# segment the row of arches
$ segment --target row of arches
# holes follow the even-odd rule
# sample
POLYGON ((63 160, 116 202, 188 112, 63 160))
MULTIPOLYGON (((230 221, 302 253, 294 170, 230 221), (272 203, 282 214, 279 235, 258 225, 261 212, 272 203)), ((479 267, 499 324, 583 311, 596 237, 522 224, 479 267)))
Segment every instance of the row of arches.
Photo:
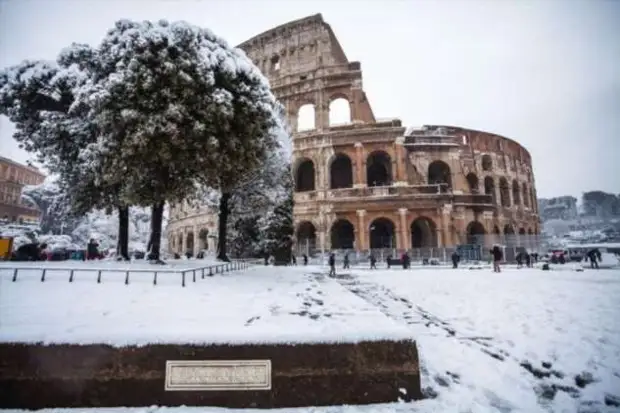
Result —
MULTIPOLYGON (((392 164, 392 160, 389 154, 381 150, 370 153, 367 157, 366 162, 366 179, 367 185, 371 187, 382 186, 388 186, 393 183, 392 164)), ((328 168, 329 174, 329 189, 349 188, 353 187, 353 165, 351 159, 346 154, 338 153, 332 160, 328 168)), ((316 169, 313 161, 307 158, 303 158, 298 161, 297 167, 295 170, 295 190, 298 192, 313 191, 316 189, 316 169)), ((447 163, 438 160, 431 163, 428 168, 428 184, 444 184, 451 188, 452 184, 451 171, 447 163)))
MULTIPOLYGON (((371 187, 391 185, 393 181, 392 172, 392 161, 390 155, 383 151, 375 151, 368 155, 366 163, 366 173, 367 185, 371 187)), ((500 206, 509 207, 513 204, 528 207, 535 204, 533 194, 529 191, 526 183, 520 184, 514 179, 511 186, 505 177, 500 177, 499 181, 500 197, 500 206)), ((332 160, 329 166, 329 189, 353 188, 353 165, 351 159, 345 154, 339 153, 332 160)), ((297 192, 314 191, 316 187, 316 172, 314 162, 307 158, 301 158, 295 171, 295 188, 297 192)), ((443 184, 450 188, 452 184, 451 170, 448 164, 437 159, 429 164, 427 174, 427 181, 428 185, 443 184)), ((478 176, 474 173, 469 173, 466 177, 470 192, 474 194, 480 193, 480 184, 478 176)), ((493 177, 487 175, 484 179, 484 194, 491 195, 495 201, 496 196, 495 181, 493 177)))
MULTIPOLYGON (((329 104, 328 126, 334 126, 343 125, 351 123, 351 109, 349 100, 343 97, 339 97, 332 100, 329 104)), ((316 129, 316 113, 315 104, 307 103, 300 107, 297 113, 297 132, 307 131, 316 129)))
MULTIPOLYGON (((526 207, 535 207, 536 201, 533 192, 529 191, 526 182, 520 185, 517 180, 513 180, 511 186, 505 177, 500 177, 498 184, 499 185, 500 205, 504 207, 509 207, 513 205, 522 205, 526 207)), ((484 178, 484 193, 493 197, 494 201, 496 201, 496 196, 495 181, 492 177, 488 176, 484 178)), ((466 177, 471 188, 474 183, 477 189, 477 178, 474 174, 470 174, 466 177)))
MULTIPOLYGON (((495 240, 500 236, 512 237, 517 235, 524 236, 532 236, 536 234, 536 230, 521 227, 517 232, 511 224, 506 224, 501 231, 498 226, 494 226, 492 233, 488 234, 483 224, 478 221, 472 221, 467 226, 465 236, 461 241, 471 245, 483 245, 489 240, 486 235, 493 235, 495 240)), ((370 249, 390 249, 397 248, 396 237, 396 229, 394 223, 389 218, 377 218, 370 223, 367 228, 368 239, 370 249)), ((438 247, 438 227, 432 219, 425 217, 421 217, 414 220, 409 226, 410 248, 438 247)), ((351 222, 345 219, 339 219, 331 226, 329 234, 331 249, 356 249, 355 227, 351 222)), ((302 247, 316 248, 317 232, 315 227, 310 221, 303 221, 297 227, 296 232, 297 244, 302 247)))
POLYGON ((193 231, 185 233, 173 234, 170 238, 170 242, 172 250, 178 253, 184 254, 188 252, 194 253, 196 251, 209 250, 209 233, 208 229, 200 229, 196 235, 193 231))
MULTIPOLYGON (((369 244, 371 249, 389 248, 396 248, 396 231, 394 223, 389 218, 377 218, 370 223, 367 229, 369 238, 369 244)), ((430 218, 420 217, 411 223, 410 228, 411 244, 413 248, 430 247, 438 246, 437 226, 430 218)), ((352 223, 345 219, 339 219, 332 226, 330 230, 330 244, 332 249, 355 249, 355 229, 352 223)), ((303 246, 316 247, 316 238, 317 232, 315 227, 310 221, 304 221, 298 225, 296 232, 297 244, 303 246)))

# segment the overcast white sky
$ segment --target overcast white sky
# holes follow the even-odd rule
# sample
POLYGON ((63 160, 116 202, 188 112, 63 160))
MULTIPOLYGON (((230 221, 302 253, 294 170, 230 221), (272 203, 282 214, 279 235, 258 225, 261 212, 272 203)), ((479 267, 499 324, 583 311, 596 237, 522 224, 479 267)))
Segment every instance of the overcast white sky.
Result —
MULTIPOLYGON (((54 59, 61 48, 73 42, 97 43, 118 18, 184 20, 209 28, 234 45, 276 25, 319 12, 333 28, 349 59, 361 61, 364 72, 364 86, 377 117, 400 117, 406 125, 439 124, 456 125, 494 132, 516 139, 528 149, 533 157, 538 195, 544 197, 571 194, 579 196, 583 191, 597 189, 620 193, 620 1, 477 0, 375 0, 238 0, 165 1, 161 0, 0 0, 0 67, 16 64, 25 59, 54 59)), ((29 158, 12 139, 13 128, 6 118, 0 118, 0 154, 23 162, 29 158)))

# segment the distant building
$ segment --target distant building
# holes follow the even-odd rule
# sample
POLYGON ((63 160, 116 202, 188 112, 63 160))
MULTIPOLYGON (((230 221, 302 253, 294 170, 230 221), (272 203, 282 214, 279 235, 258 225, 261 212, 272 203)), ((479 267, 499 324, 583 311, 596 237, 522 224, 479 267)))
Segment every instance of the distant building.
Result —
POLYGON ((543 221, 555 219, 564 220, 569 220, 574 219, 578 216, 577 199, 571 196, 563 196, 547 199, 539 199, 540 204, 539 208, 543 221))
POLYGON ((0 156, 0 219, 5 221, 22 223, 35 222, 39 220, 41 213, 38 209, 29 204, 25 204, 21 199, 24 186, 31 185, 38 185, 44 182, 46 177, 41 171, 34 167, 23 165, 5 157, 0 156))

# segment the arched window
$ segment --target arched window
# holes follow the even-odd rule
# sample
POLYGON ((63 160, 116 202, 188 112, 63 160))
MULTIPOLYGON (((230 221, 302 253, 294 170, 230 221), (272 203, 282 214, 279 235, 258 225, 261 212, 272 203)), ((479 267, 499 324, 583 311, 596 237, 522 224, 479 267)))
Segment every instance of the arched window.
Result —
POLYGON ((330 232, 331 238, 331 249, 354 249, 355 234, 354 227, 348 220, 343 219, 339 219, 333 224, 330 232))
POLYGON ((442 184, 442 191, 452 187, 450 166, 442 161, 438 160, 429 164, 428 171, 428 184, 433 185, 442 184))
POLYGON ((482 167, 483 171, 491 171, 492 169, 492 159, 490 155, 488 154, 486 154, 482 156, 482 167))
POLYGON ((305 104, 300 107, 298 111, 297 122, 297 132, 312 130, 316 129, 315 122, 315 108, 313 104, 305 104))
POLYGON ((413 221, 410 228, 411 236, 411 244, 412 248, 437 247, 437 226, 431 219, 424 217, 420 217, 413 221))
POLYGON ((330 165, 330 189, 349 188, 353 187, 353 173, 351 160, 346 154, 337 154, 330 165))
POLYGON ((505 207, 509 207, 511 206, 510 197, 510 190, 508 182, 505 177, 501 177, 499 181, 500 191, 500 201, 502 206, 505 207))
POLYGON ((473 221, 468 224, 467 229, 467 244, 472 245, 484 245, 485 237, 486 232, 483 224, 478 221, 473 221))
POLYGON ((300 160, 295 174, 295 189, 297 192, 314 191, 315 189, 315 170, 313 162, 309 159, 305 158, 300 160))
POLYGON ((391 249, 396 248, 395 231, 395 227, 392 221, 386 218, 380 218, 373 220, 369 227, 370 247, 372 249, 391 249))
POLYGON ((477 194, 479 191, 479 181, 477 176, 473 173, 469 173, 468 175, 467 173, 466 179, 468 183, 469 189, 471 194, 477 194))
POLYGON ((302 221, 298 226, 296 232, 296 244, 298 253, 310 255, 310 254, 316 247, 316 229, 312 223, 308 221, 302 221))
POLYGON ((520 190, 518 182, 515 180, 513 180, 512 187, 513 201, 514 205, 520 205, 520 190))
POLYGON ((348 100, 344 98, 338 98, 330 102, 329 109, 329 125, 331 126, 342 125, 351 123, 351 113, 350 104, 348 100))
POLYGON ((377 151, 370 154, 367 159, 367 185, 370 187, 391 185, 392 181, 391 157, 385 152, 381 151, 377 151))

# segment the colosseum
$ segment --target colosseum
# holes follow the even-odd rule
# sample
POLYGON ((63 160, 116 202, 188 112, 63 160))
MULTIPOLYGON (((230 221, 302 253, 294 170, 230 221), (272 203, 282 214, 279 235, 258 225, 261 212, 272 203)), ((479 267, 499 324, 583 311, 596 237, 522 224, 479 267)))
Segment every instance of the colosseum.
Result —
MULTIPOLYGON (((273 28, 239 45, 269 79, 273 91, 285 108, 293 140, 293 171, 295 183, 294 219, 297 252, 306 252, 345 249, 365 250, 374 249, 404 250, 499 242, 520 244, 539 232, 539 221, 530 153, 515 141, 496 134, 453 126, 429 125, 418 128, 405 128, 398 119, 382 120, 375 118, 370 101, 364 92, 360 62, 348 60, 331 27, 317 14, 273 28), (345 119, 331 116, 337 107, 345 109, 345 119)), ((169 245, 173 252, 194 252, 214 248, 217 217, 212 211, 185 206, 171 208, 168 230, 169 245)))

